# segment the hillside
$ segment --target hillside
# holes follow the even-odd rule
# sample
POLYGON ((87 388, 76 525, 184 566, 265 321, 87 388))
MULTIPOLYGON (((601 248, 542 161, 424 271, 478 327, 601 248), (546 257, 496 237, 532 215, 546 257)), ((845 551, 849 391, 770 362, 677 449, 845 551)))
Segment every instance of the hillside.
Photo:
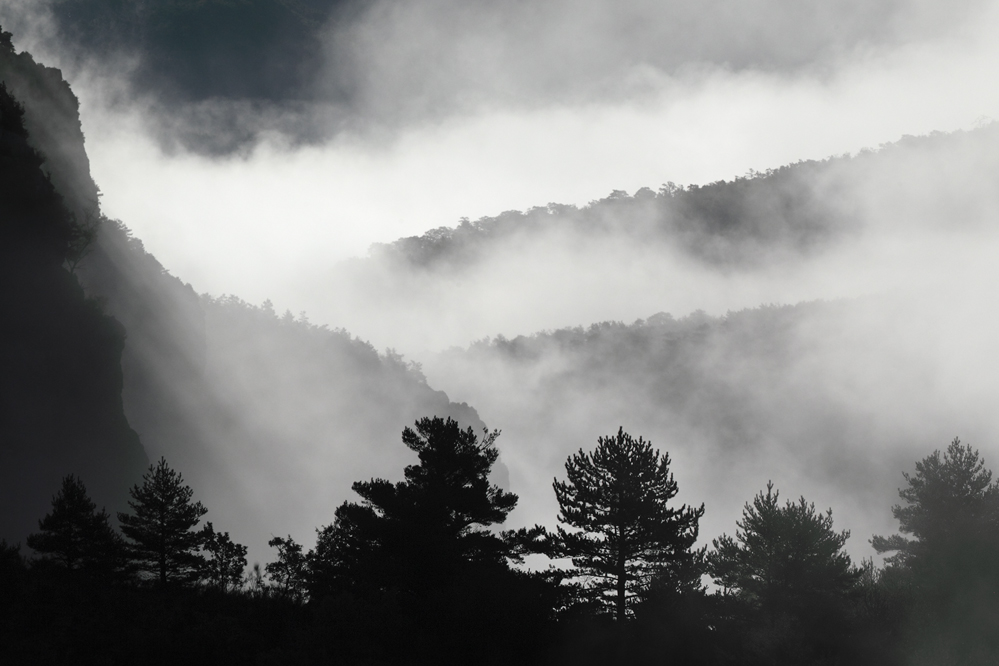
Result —
POLYGON ((383 262, 457 275, 499 253, 511 242, 543 242, 549 234, 592 236, 599 238, 627 238, 636 243, 677 249, 703 263, 721 269, 746 269, 775 261, 814 256, 860 232, 872 222, 863 196, 876 193, 857 191, 864 185, 885 187, 877 195, 885 200, 901 196, 916 200, 927 194, 952 201, 960 188, 974 187, 963 178, 966 165, 957 170, 948 166, 949 158, 963 155, 977 167, 995 167, 991 149, 999 139, 999 123, 991 123, 974 130, 905 137, 898 141, 851 155, 804 161, 709 184, 684 186, 668 182, 655 191, 645 186, 631 195, 621 190, 581 207, 556 204, 515 211, 431 230, 424 234, 371 246, 371 263, 383 262), (930 177, 935 191, 922 193, 910 188, 930 177))
POLYGON ((957 274, 944 268, 952 256, 964 267, 976 265, 985 240, 991 238, 999 208, 999 123, 972 130, 911 137, 854 155, 796 163, 734 179, 697 186, 664 185, 656 193, 647 187, 632 194, 620 192, 580 207, 552 204, 434 229, 421 235, 373 246, 368 256, 304 274, 293 285, 314 318, 337 322, 379 346, 395 346, 411 357, 469 343, 473 339, 568 327, 600 321, 631 321, 661 310, 681 315, 701 309, 714 314, 754 307, 765 302, 785 303, 859 296, 904 287, 915 282, 953 279, 957 274))

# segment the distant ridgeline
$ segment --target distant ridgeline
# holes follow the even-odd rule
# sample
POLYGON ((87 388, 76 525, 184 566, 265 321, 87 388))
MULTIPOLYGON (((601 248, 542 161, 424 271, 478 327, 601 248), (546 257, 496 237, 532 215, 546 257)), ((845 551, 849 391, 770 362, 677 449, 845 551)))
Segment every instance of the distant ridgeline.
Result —
POLYGON ((415 267, 458 271, 486 257, 505 242, 535 238, 548 234, 576 234, 590 238, 629 238, 645 246, 672 246, 708 264, 721 267, 751 267, 785 255, 810 255, 858 231, 864 222, 855 189, 865 186, 865 179, 904 188, 907 172, 918 170, 948 185, 955 175, 947 171, 939 152, 979 149, 999 137, 999 124, 994 123, 975 130, 910 137, 853 156, 833 157, 821 161, 807 160, 726 181, 686 186, 667 183, 656 192, 646 187, 630 195, 620 190, 582 207, 554 203, 524 211, 511 211, 473 221, 464 218, 457 227, 439 227, 424 234, 370 247, 373 261, 402 262, 415 267))
POLYGON ((90 175, 75 97, 58 70, 38 65, 28 53, 17 54, 6 33, 0 46, 0 79, 24 105, 24 134, 16 127, 5 131, 3 147, 17 155, 3 164, 10 175, 3 185, 34 177, 55 201, 37 224, 68 225, 55 192, 75 216, 75 227, 97 238, 80 246, 76 255, 58 248, 32 254, 24 249, 29 241, 4 236, 4 252, 19 259, 4 264, 4 352, 24 368, 4 375, 3 428, 12 428, 2 447, 3 515, 0 536, 16 542, 32 529, 60 477, 75 472, 110 511, 121 509, 127 489, 138 480, 150 457, 165 455, 197 485, 225 523, 246 542, 262 543, 280 521, 261 526, 260 518, 281 519, 292 499, 268 507, 275 515, 262 516, 246 510, 248 495, 264 496, 301 480, 299 471, 280 476, 291 460, 321 478, 321 492, 348 492, 350 479, 393 465, 389 459, 364 468, 357 452, 381 446, 395 449, 401 428, 426 413, 454 417, 467 426, 484 427, 473 409, 430 388, 417 367, 340 331, 332 331, 234 299, 202 296, 166 270, 120 222, 104 218, 99 212, 97 188, 90 175), (246 466, 271 472, 252 487, 244 486, 246 466), (51 370, 38 374, 40 360, 52 365, 51 370), (25 152, 30 144, 43 158, 25 152), (28 316, 31 307, 48 313, 28 316), (226 509, 239 516, 227 521, 226 509), (38 168, 51 175, 51 186, 38 168))

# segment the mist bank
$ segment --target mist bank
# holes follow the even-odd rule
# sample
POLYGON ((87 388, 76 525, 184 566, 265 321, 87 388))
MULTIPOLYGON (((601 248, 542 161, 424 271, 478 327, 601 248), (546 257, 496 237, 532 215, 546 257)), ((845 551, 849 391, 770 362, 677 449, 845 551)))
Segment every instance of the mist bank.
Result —
POLYGON ((822 298, 856 297, 906 287, 968 283, 974 289, 991 275, 987 249, 994 246, 999 198, 998 127, 993 124, 969 131, 913 137, 854 155, 802 162, 704 186, 644 188, 630 195, 621 191, 582 207, 556 204, 469 221, 374 247, 367 258, 347 261, 333 267, 304 271, 289 290, 299 293, 315 320, 337 322, 379 346, 392 346, 413 357, 500 333, 508 336, 605 320, 633 321, 661 310, 681 316, 699 309, 716 315, 765 303, 791 303, 822 298))
POLYGON ((553 525, 558 509, 551 486, 570 454, 592 448, 598 437, 612 435, 620 425, 670 454, 682 502, 707 505, 700 532, 705 543, 733 526, 745 501, 772 481, 785 497, 803 496, 835 512, 837 526, 853 532, 846 548, 857 561, 876 555, 867 542, 872 535, 893 530, 891 507, 913 461, 935 449, 943 449, 955 435, 981 449, 986 461, 999 457, 999 420, 990 407, 999 396, 999 385, 988 370, 998 360, 994 340, 999 326, 985 301, 939 292, 760 307, 713 317, 700 312, 679 319, 662 313, 628 324, 610 322, 509 338, 500 336, 424 359, 425 370, 432 383, 475 404, 483 418, 504 428, 504 459, 510 470, 510 485, 523 499, 511 518, 512 523, 553 525))

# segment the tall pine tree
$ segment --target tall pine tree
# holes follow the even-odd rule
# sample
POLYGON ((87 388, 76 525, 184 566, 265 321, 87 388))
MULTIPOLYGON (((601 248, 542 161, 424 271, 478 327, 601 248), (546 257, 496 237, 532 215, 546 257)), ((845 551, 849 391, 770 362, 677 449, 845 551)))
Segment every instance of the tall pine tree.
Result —
POLYGON ((118 513, 122 532, 131 541, 129 549, 133 560, 139 570, 154 578, 162 586, 172 583, 182 584, 193 582, 199 578, 205 566, 204 558, 198 553, 203 541, 203 533, 194 529, 207 510, 201 503, 192 501, 193 493, 191 488, 183 483, 183 477, 168 465, 164 457, 156 465, 152 465, 143 476, 143 484, 132 487, 130 504, 133 514, 118 513))
POLYGON ((779 494, 769 482, 766 491, 758 493, 751 504, 747 503, 735 537, 724 534, 713 542, 714 551, 708 554, 710 570, 715 582, 723 588, 737 613, 743 618, 744 653, 750 663, 842 663, 853 610, 851 604, 861 572, 853 567, 849 556, 843 549, 850 532, 833 530, 832 509, 822 513, 802 497, 795 502, 779 503, 779 494))
POLYGON ((337 589, 395 589, 418 591, 444 585, 470 566, 506 566, 506 557, 513 554, 514 545, 485 528, 504 521, 519 499, 489 482, 489 473, 499 454, 494 444, 498 431, 488 433, 480 440, 471 428, 462 430, 454 419, 422 418, 411 428, 404 428, 402 441, 419 456, 419 463, 405 468, 403 482, 394 483, 381 479, 353 483, 352 489, 364 500, 361 504, 346 502, 337 509, 335 524, 321 530, 312 564, 316 573, 328 570, 328 575, 319 575, 328 592, 337 589))
POLYGON ((641 438, 635 439, 620 427, 616 436, 598 438, 598 447, 591 453, 580 451, 569 458, 565 464, 567 482, 554 481, 555 494, 560 506, 559 521, 575 530, 558 529, 558 553, 571 557, 580 577, 588 580, 587 590, 601 607, 613 610, 619 622, 628 616, 631 602, 653 583, 683 585, 683 578, 696 574, 701 552, 692 550, 698 534, 698 524, 705 507, 669 506, 679 489, 670 470, 670 459, 641 438))
POLYGON ((28 546, 41 555, 42 560, 53 563, 70 571, 81 570, 93 575, 108 576, 120 565, 123 544, 121 538, 110 525, 108 513, 103 510, 98 512, 82 481, 73 474, 63 478, 60 490, 53 498, 51 511, 39 521, 39 532, 29 535, 27 539, 28 546))

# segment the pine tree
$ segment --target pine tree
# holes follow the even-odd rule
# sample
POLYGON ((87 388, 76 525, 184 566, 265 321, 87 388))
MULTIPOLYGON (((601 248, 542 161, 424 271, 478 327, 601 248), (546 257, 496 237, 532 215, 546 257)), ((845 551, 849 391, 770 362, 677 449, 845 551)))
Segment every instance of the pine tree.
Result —
POLYGON ((109 575, 121 564, 122 540, 110 524, 109 516, 105 510, 98 511, 81 480, 72 474, 64 477, 60 490, 52 499, 52 511, 39 521, 39 532, 29 535, 27 539, 28 546, 40 554, 44 561, 53 562, 70 571, 83 570, 93 574, 109 575))
POLYGON ((907 649, 926 663, 999 664, 999 532, 999 488, 978 452, 955 438, 942 455, 938 450, 916 463, 916 474, 904 474, 908 486, 898 491, 905 504, 892 507, 901 532, 907 535, 875 536, 871 543, 879 553, 890 553, 887 571, 903 578, 914 596, 909 615, 907 649))
POLYGON ((741 595, 762 609, 792 609, 815 603, 817 596, 847 594, 859 577, 859 572, 852 567, 850 557, 842 550, 850 531, 834 532, 831 508, 824 515, 802 497, 796 502, 788 501, 782 506, 772 483, 768 483, 766 493, 759 492, 751 505, 746 503, 735 539, 725 534, 713 541, 714 551, 708 556, 713 576, 718 584, 741 595))
POLYGON ((213 525, 209 520, 202 531, 203 549, 207 555, 203 571, 203 576, 209 584, 224 592, 238 588, 243 580, 243 573, 247 565, 246 555, 248 547, 233 542, 227 532, 215 532, 213 525))
MULTIPOLYGON (((992 473, 986 469, 978 451, 954 438, 942 456, 938 450, 916 464, 916 475, 902 474, 909 485, 898 493, 907 505, 895 505, 892 510, 902 533, 912 535, 912 539, 897 535, 887 537, 875 536, 871 543, 879 553, 893 553, 888 562, 907 567, 929 567, 950 551, 969 550, 972 541, 995 541, 999 531, 999 486, 992 482, 992 473)), ((970 552, 981 552, 981 548, 971 547, 970 552)))
POLYGON ((661 454, 640 437, 636 440, 620 428, 616 436, 598 438, 597 448, 591 453, 580 451, 569 458, 565 465, 567 480, 553 485, 560 508, 559 521, 578 531, 558 530, 559 553, 571 558, 579 576, 589 580, 587 588, 600 607, 612 609, 620 622, 629 614, 632 600, 652 583, 681 585, 696 569, 703 551, 691 550, 698 536, 698 522, 704 511, 703 505, 696 509, 687 506, 671 507, 669 503, 679 490, 671 472, 669 454, 661 454))
POLYGON ((408 590, 426 589, 446 584, 458 571, 469 566, 506 566, 506 557, 513 555, 514 545, 485 528, 503 522, 519 498, 490 483, 488 475, 499 454, 494 444, 499 432, 486 433, 481 441, 471 428, 462 431, 454 420, 436 417, 417 420, 414 428, 404 428, 402 441, 419 456, 419 463, 404 468, 405 481, 394 484, 381 478, 352 484, 353 490, 361 496, 363 504, 346 502, 337 510, 335 524, 321 531, 312 564, 316 572, 329 571, 325 581, 315 581, 330 592, 338 588, 394 588, 408 590))
POLYGON ((265 565, 266 575, 275 583, 276 592, 281 596, 300 603, 305 598, 307 586, 307 579, 310 572, 309 558, 303 551, 303 547, 292 539, 290 535, 286 538, 280 537, 274 537, 267 542, 269 546, 278 549, 278 559, 265 565))
POLYGON ((772 483, 768 483, 766 493, 760 492, 745 508, 734 539, 726 534, 713 541, 714 550, 707 557, 711 574, 737 608, 737 615, 742 619, 746 642, 744 650, 762 663, 836 663, 841 657, 850 628, 851 602, 862 572, 853 567, 849 555, 842 550, 850 532, 834 532, 831 509, 822 514, 802 497, 796 502, 788 501, 782 505, 772 483))
POLYGON ((131 541, 129 549, 132 559, 139 570, 153 577, 162 586, 172 583, 188 583, 198 579, 205 566, 204 559, 198 552, 202 544, 202 533, 194 529, 207 510, 201 503, 192 501, 193 490, 183 483, 182 476, 168 465, 164 457, 156 465, 152 465, 144 475, 142 485, 135 485, 130 492, 132 499, 128 502, 134 514, 118 513, 122 532, 131 541))

